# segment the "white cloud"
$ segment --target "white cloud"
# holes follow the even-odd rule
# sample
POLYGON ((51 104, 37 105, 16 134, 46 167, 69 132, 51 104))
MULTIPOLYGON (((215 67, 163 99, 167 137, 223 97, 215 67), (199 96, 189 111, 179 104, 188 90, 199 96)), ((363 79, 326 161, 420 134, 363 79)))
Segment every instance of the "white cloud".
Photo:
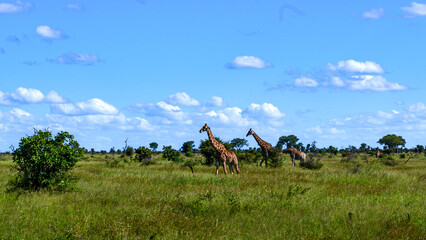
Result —
POLYGON ((19 87, 15 92, 11 94, 12 98, 19 101, 20 102, 29 103, 33 103, 42 102, 44 99, 44 95, 41 91, 36 89, 19 87))
POLYGON ((215 96, 214 95, 211 99, 211 101, 207 104, 210 106, 218 107, 222 107, 226 106, 226 104, 221 97, 215 96))
POLYGON ((96 54, 78 53, 68 53, 60 56, 55 59, 49 59, 48 61, 56 63, 65 64, 76 64, 91 65, 97 62, 99 62, 102 60, 96 54))
POLYGON ((411 2, 411 6, 407 7, 402 7, 401 9, 407 13, 411 16, 425 16, 426 14, 426 4, 414 2, 411 2))
POLYGON ((174 105, 189 106, 198 106, 201 104, 197 100, 190 97, 187 93, 183 92, 178 92, 178 93, 170 95, 167 99, 167 102, 174 105))
POLYGON ((134 105, 130 107, 131 110, 141 112, 148 116, 159 117, 162 123, 167 124, 177 123, 182 124, 192 124, 192 120, 189 118, 189 114, 184 112, 177 106, 172 105, 162 101, 155 103, 139 103, 134 105))
POLYGON ((10 112, 12 115, 18 118, 26 117, 30 117, 33 116, 29 113, 21 109, 17 108, 13 108, 10 112))
POLYGON ((281 113, 279 109, 272 104, 270 103, 263 103, 262 105, 253 103, 246 108, 244 112, 248 114, 250 116, 254 118, 269 119, 275 119, 275 120, 284 118, 286 114, 281 113))
POLYGON ((76 10, 81 10, 83 9, 82 5, 78 4, 67 4, 66 7, 67 9, 76 10))
POLYGON ((383 16, 385 11, 384 10, 383 8, 380 8, 376 9, 372 9, 369 11, 364 12, 362 16, 363 18, 370 19, 377 19, 383 16))
POLYGON ((264 60, 257 57, 251 56, 237 56, 229 65, 228 63, 228 67, 233 68, 250 68, 261 69, 266 68, 271 66, 271 63, 267 62, 264 61, 264 60))
POLYGON ((62 38, 62 36, 61 31, 57 30, 55 30, 51 28, 50 27, 45 25, 41 25, 36 28, 36 32, 41 36, 47 38, 51 38, 55 39, 58 38, 62 38))
POLYGON ((385 78, 381 76, 365 75, 361 75, 359 76, 354 76, 354 78, 360 79, 362 80, 354 80, 348 81, 350 91, 351 90, 362 91, 366 90, 375 91, 388 91, 403 90, 407 89, 407 87, 393 82, 388 82, 385 78))
POLYGON ((58 93, 54 91, 50 91, 45 97, 45 101, 49 102, 50 103, 61 103, 65 102, 65 99, 58 94, 58 93))
POLYGON ((45 96, 40 90, 36 89, 29 88, 19 87, 12 93, 6 93, 0 91, 0 105, 14 105, 18 104, 41 103, 60 103, 65 102, 65 99, 58 95, 55 91, 51 91, 45 96))
POLYGON ((328 64, 329 68, 333 71, 341 71, 351 73, 383 73, 384 71, 382 67, 378 64, 372 61, 360 62, 351 59, 349 60, 343 61, 339 61, 337 65, 328 64))
POLYGON ((119 113, 118 109, 102 100, 97 98, 93 98, 86 101, 74 104, 68 103, 52 104, 51 109, 53 113, 69 115, 115 115, 119 113))
POLYGON ((0 13, 16 13, 21 12, 32 7, 32 4, 28 3, 24 3, 20 1, 17 1, 16 4, 8 3, 0 3, 0 13))
POLYGON ((223 125, 232 126, 245 127, 247 126, 256 124, 256 122, 242 115, 243 112, 241 108, 235 107, 229 107, 219 111, 213 111, 213 110, 204 114, 204 115, 209 117, 210 119, 219 124, 223 125))
POLYGON ((331 80, 331 85, 333 86, 340 87, 344 87, 345 85, 344 81, 339 77, 333 76, 331 80))
POLYGON ((294 80, 294 85, 298 87, 316 87, 320 84, 313 79, 305 77, 301 77, 294 80))

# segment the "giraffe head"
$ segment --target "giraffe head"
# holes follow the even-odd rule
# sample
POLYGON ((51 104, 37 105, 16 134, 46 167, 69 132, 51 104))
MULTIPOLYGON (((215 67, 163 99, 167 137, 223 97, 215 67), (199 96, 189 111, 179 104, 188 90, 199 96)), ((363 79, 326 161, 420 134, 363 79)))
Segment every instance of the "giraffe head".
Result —
POLYGON ((246 135, 247 138, 249 135, 253 135, 254 131, 250 128, 250 129, 246 135))
POLYGON ((207 122, 200 130, 199 132, 201 133, 208 130, 210 128, 207 126, 207 122))

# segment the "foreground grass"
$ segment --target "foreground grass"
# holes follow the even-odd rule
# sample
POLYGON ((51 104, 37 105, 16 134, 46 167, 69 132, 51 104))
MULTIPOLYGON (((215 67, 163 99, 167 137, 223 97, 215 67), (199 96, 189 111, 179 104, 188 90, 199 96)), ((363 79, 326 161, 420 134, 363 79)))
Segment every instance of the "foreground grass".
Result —
POLYGON ((137 163, 122 163, 116 168, 108 167, 103 159, 91 159, 79 162, 74 172, 79 178, 75 191, 58 193, 44 192, 6 192, 7 182, 11 175, 12 160, 0 161, 0 235, 0 239, 173 239, 181 238, 186 239, 424 239, 426 235, 425 185, 426 181, 426 160, 421 157, 410 160, 407 164, 394 167, 385 166, 372 159, 367 164, 361 161, 356 165, 352 163, 341 163, 339 157, 322 159, 325 167, 314 171, 291 166, 288 158, 282 168, 268 169, 246 165, 241 166, 241 175, 214 175, 214 167, 196 165, 194 174, 188 169, 176 164, 165 162, 156 165, 144 166, 137 163))

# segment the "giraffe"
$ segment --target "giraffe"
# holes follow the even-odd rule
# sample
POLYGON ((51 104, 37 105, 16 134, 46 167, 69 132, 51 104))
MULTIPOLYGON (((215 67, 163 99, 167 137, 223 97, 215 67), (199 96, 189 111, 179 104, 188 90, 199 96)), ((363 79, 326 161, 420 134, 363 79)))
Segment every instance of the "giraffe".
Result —
MULTIPOLYGON (((217 141, 213 135, 210 129, 211 128, 207 126, 207 122, 200 130, 200 133, 207 131, 208 136, 211 143, 218 153, 219 157, 222 162, 225 175, 226 174, 227 174, 226 168, 226 164, 228 164, 231 172, 233 174, 232 166, 233 164, 237 172, 238 175, 240 171, 238 165, 238 160, 235 153, 226 149, 224 145, 217 141)), ((219 163, 220 162, 216 161, 216 175, 218 175, 219 163)))
POLYGON ((300 151, 299 151, 293 147, 294 148, 288 148, 280 152, 283 153, 290 153, 290 155, 292 159, 292 165, 295 166, 295 159, 299 159, 302 163, 303 162, 306 160, 306 154, 304 152, 300 151))
POLYGON ((270 153, 270 152, 272 148, 271 144, 263 140, 250 128, 250 129, 246 135, 247 138, 249 135, 253 135, 258 144, 261 148, 263 157, 262 161, 260 162, 260 166, 262 166, 262 163, 265 162, 265 166, 267 167, 267 161, 269 157, 270 153))
POLYGON ((380 150, 377 150, 376 154, 376 158, 379 158, 381 154, 380 150))

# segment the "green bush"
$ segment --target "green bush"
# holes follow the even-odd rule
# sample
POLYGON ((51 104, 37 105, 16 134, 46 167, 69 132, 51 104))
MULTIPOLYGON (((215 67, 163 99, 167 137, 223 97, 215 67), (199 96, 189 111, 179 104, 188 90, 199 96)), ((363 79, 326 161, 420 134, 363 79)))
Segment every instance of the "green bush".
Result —
POLYGON ((140 147, 136 149, 136 155, 135 160, 136 160, 142 163, 142 162, 148 165, 152 163, 150 160, 151 160, 153 154, 151 150, 145 147, 140 147))
POLYGON ((14 188, 20 188, 28 190, 38 190, 44 188, 63 190, 68 187, 69 182, 72 178, 69 172, 75 165, 84 152, 80 147, 78 142, 74 140, 74 137, 67 132, 59 132, 54 138, 49 130, 35 130, 33 136, 29 136, 21 139, 18 148, 13 151, 13 161, 16 165, 18 173, 10 182, 14 188))
POLYGON ((164 158, 170 161, 177 162, 184 162, 184 159, 181 158, 181 153, 179 151, 175 150, 170 146, 163 146, 163 158, 164 158))
POLYGON ((302 162, 301 160, 300 165, 300 167, 308 169, 314 170, 322 168, 323 164, 319 162, 321 161, 319 160, 323 157, 319 154, 309 154, 306 160, 307 161, 302 162))

